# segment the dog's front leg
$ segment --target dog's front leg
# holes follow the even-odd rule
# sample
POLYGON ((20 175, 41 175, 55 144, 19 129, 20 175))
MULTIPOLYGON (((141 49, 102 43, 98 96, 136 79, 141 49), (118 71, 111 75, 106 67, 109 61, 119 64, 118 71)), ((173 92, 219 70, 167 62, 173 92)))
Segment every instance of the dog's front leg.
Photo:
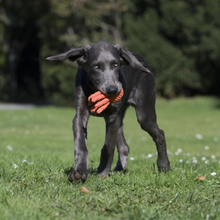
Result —
POLYGON ((75 160, 75 168, 73 172, 71 172, 68 178, 70 182, 75 181, 78 182, 76 183, 83 182, 87 179, 89 173, 88 168, 88 151, 86 146, 87 138, 87 125, 89 117, 89 112, 85 104, 85 106, 81 103, 76 109, 76 114, 73 120, 73 126, 74 142, 75 146, 74 150, 75 160))
POLYGON ((106 136, 105 143, 101 151, 100 166, 99 164, 98 171, 99 175, 104 175, 107 177, 109 174, 111 170, 111 166, 113 161, 114 153, 115 148, 116 144, 117 133, 121 123, 121 120, 120 115, 117 115, 117 116, 105 118, 106 124, 106 136))

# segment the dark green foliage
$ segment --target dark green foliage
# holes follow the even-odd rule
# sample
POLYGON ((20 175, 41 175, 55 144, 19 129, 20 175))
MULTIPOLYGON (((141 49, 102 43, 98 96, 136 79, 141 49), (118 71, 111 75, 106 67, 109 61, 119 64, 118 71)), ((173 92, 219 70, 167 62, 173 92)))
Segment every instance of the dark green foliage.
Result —
POLYGON ((52 63, 44 63, 44 65, 42 65, 42 69, 44 74, 42 76, 42 85, 45 90, 45 93, 47 100, 58 105, 63 105, 74 106, 74 98, 75 78, 75 74, 77 70, 77 66, 68 64, 71 61, 67 62, 69 61, 62 63, 50 64, 52 63))
MULTIPOLYGON (((77 67, 69 62, 59 63, 45 61, 46 57, 63 52, 73 47, 95 43, 101 40, 114 44, 118 43, 143 56, 153 69, 155 75, 158 94, 170 98, 182 95, 189 96, 197 94, 220 94, 220 61, 220 21, 219 17, 220 11, 220 2, 213 0, 180 0, 176 1, 170 0, 163 1, 157 0, 122 0, 92 1, 88 0, 80 1, 67 0, 62 2, 58 0, 44 0, 28 2, 21 0, 15 4, 9 0, 0 0, 0 7, 0 61, 0 100, 23 99, 26 91, 22 86, 22 82, 28 83, 27 89, 30 97, 43 100, 41 88, 44 92, 44 99, 60 105, 72 104, 74 95, 74 77, 77 67), (34 66, 33 68, 39 76, 38 80, 32 76, 34 72, 30 71, 16 78, 21 81, 16 82, 9 59, 10 54, 15 53, 15 70, 24 46, 36 46, 35 56, 40 65, 40 72, 34 66), (29 29, 38 23, 38 31, 33 38, 29 33, 29 29), (16 97, 16 90, 19 94, 16 97)), ((27 58, 25 62, 31 65, 27 58)))
POLYGON ((216 1, 153 1, 147 0, 145 1, 137 1, 140 3, 133 2, 132 9, 127 12, 124 16, 124 30, 127 44, 130 49, 138 52, 145 57, 154 70, 157 84, 157 88, 160 94, 169 97, 183 94, 188 95, 194 94, 194 92, 211 93, 219 93, 220 76, 218 72, 219 71, 220 45, 220 21, 217 16, 220 12, 220 3, 216 1))
MULTIPOLYGON (((0 46, 0 99, 1 101, 4 97, 3 87, 5 84, 6 78, 3 72, 4 72, 4 67, 6 62, 6 58, 3 53, 3 48, 4 47, 0 46)), ((4 30, 5 28, 3 27, 5 26, 0 23, 0 45, 3 45, 3 36, 4 30)))
MULTIPOLYGON (((66 1, 61 4, 59 0, 54 0, 50 2, 51 4, 50 12, 42 18, 43 45, 41 54, 42 58, 64 52, 71 48, 87 44, 92 44, 103 39, 111 43, 121 42, 120 23, 117 13, 118 13, 122 10, 120 4, 113 3, 110 1, 75 1, 66 1)), ((70 62, 54 62, 46 61, 43 65, 42 85, 45 91, 46 98, 55 103, 61 105, 73 105, 74 97, 74 77, 78 67, 70 62)))

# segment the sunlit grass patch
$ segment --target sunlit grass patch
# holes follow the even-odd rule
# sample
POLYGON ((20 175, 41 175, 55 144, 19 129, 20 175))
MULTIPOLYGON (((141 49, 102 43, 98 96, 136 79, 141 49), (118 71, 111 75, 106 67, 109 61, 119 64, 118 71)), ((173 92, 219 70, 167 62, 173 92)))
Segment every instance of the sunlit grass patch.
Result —
MULTIPOLYGON (((129 109, 124 120, 124 131, 130 150, 126 171, 122 174, 112 172, 109 178, 100 177, 96 175, 96 169, 99 163, 101 149, 104 142, 105 127, 103 119, 91 117, 89 121, 88 134, 89 166, 90 174, 88 180, 83 184, 68 183, 67 176, 73 168, 74 160, 74 148, 72 132, 71 128, 75 110, 70 108, 64 108, 48 107, 22 111, 1 111, 0 126, 1 133, 0 140, 0 214, 2 219, 120 219, 218 219, 220 212, 220 177, 219 173, 220 161, 220 109, 216 108, 217 99, 207 98, 193 98, 195 99, 157 100, 157 113, 159 127, 165 131, 168 149, 168 154, 171 164, 171 172, 165 173, 158 173, 156 165, 157 155, 155 146, 150 136, 141 130, 136 118, 134 109, 129 109), (84 185, 92 194, 81 193, 80 189, 84 185)), ((116 164, 118 155, 116 151, 112 169, 116 164)))

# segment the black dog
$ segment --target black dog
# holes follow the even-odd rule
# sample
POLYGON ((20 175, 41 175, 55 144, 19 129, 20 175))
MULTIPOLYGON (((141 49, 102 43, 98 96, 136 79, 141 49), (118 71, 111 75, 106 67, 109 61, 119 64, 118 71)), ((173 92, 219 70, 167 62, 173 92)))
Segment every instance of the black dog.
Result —
POLYGON ((83 46, 72 49, 64 53, 54 56, 48 57, 47 60, 63 60, 68 59, 77 63, 79 67, 76 75, 75 84, 75 92, 76 114, 73 120, 73 128, 75 147, 74 151, 75 157, 75 170, 69 176, 69 181, 84 182, 88 176, 88 151, 86 146, 87 138, 87 122, 91 113, 88 104, 88 97, 92 94, 98 91, 106 95, 117 95, 123 87, 124 93, 123 97, 118 102, 112 103, 98 116, 104 117, 106 124, 106 133, 105 144, 101 151, 101 155, 100 164, 98 168, 98 174, 107 176, 111 170, 115 147, 117 145, 119 155, 115 171, 121 171, 125 168, 127 161, 129 149, 123 134, 123 119, 127 108, 131 105, 135 108, 138 121, 142 129, 148 132, 153 139, 156 145, 158 153, 157 165, 159 170, 168 171, 170 166, 167 154, 165 137, 163 130, 159 129, 156 121, 155 102, 155 84, 151 69, 144 59, 138 55, 128 51, 119 45, 114 46, 104 42, 100 42, 91 46, 83 46))

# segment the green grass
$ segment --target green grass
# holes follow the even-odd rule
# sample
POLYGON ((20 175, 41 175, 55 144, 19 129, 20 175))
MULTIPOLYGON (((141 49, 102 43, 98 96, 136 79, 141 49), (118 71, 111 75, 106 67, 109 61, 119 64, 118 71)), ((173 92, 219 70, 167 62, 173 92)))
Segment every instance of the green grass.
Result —
MULTIPOLYGON (((220 116, 219 99, 199 97, 190 99, 178 99, 169 101, 160 99, 157 100, 157 113, 159 127, 165 131, 172 171, 168 173, 158 173, 156 166, 156 148, 149 135, 141 130, 135 116, 135 111, 131 107, 126 115, 124 122, 125 135, 131 149, 127 166, 127 171, 124 175, 114 174, 108 178, 104 179, 96 175, 95 170, 99 163, 100 151, 104 141, 105 126, 103 119, 91 117, 89 122, 88 133, 89 164, 90 176, 84 184, 68 183, 67 176, 74 163, 74 148, 71 128, 75 110, 70 108, 42 107, 31 110, 11 111, 0 111, 0 219, 131 219, 219 219, 220 213, 220 150, 220 116), (81 193, 78 189, 84 185, 93 193, 90 195, 81 193), (195 180, 199 176, 206 176, 205 180, 201 181, 195 180), (14 163, 19 167, 14 169, 14 163), (210 174, 216 172, 215 177, 210 174), (130 160, 131 156, 135 160, 130 160)), ((113 169, 117 159, 117 152, 115 155, 113 169)))

